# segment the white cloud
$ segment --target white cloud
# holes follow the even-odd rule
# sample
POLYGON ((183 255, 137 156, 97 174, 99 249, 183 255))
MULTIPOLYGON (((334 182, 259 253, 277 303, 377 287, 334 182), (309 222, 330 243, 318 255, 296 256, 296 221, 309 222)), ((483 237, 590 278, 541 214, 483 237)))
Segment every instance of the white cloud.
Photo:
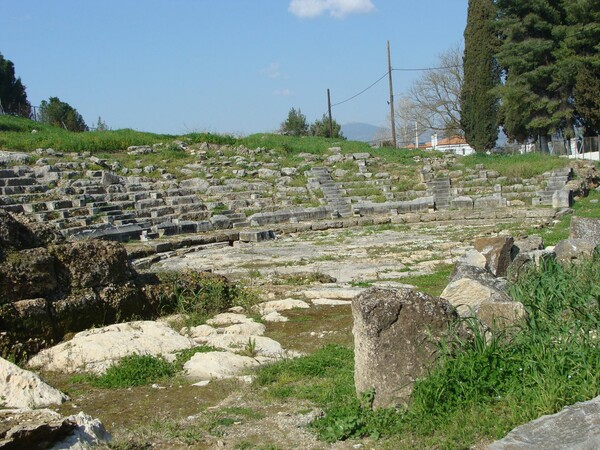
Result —
POLYGON ((290 89, 284 88, 286 89, 279 89, 274 91, 273 94, 276 96, 287 97, 292 95, 293 93, 290 89))
POLYGON ((261 73, 266 76, 273 79, 281 78, 282 74, 280 70, 280 64, 277 62, 272 62, 269 66, 261 70, 261 73))
POLYGON ((326 13, 335 18, 341 19, 351 14, 365 14, 374 11, 375 7, 371 0, 291 0, 288 9, 291 13, 301 18, 314 18, 326 13))

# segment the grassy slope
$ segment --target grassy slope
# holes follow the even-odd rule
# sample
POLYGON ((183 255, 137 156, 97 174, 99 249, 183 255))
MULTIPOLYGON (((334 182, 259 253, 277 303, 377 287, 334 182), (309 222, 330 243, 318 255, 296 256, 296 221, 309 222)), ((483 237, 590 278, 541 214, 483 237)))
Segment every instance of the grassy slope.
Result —
MULTIPOLYGON (((0 117, 0 149, 9 150, 32 151, 38 148, 50 148, 66 152, 75 152, 88 151, 98 153, 119 153, 132 145, 150 145, 160 143, 166 144, 164 149, 169 150, 173 141, 180 140, 190 144, 205 142, 235 146, 242 145, 252 149, 260 147, 274 150, 276 154, 285 158, 292 158, 303 152, 322 156, 329 147, 340 146, 342 154, 369 152, 383 161, 405 167, 415 166, 417 158, 434 156, 437 154, 412 150, 384 148, 373 149, 367 143, 315 137, 297 137, 268 134, 254 134, 243 138, 207 133, 192 133, 180 136, 142 132, 129 129, 77 133, 26 119, 6 115, 0 117)), ((476 155, 462 158, 459 162, 468 168, 474 168, 478 164, 484 164, 487 170, 496 170, 502 175, 510 177, 528 178, 568 164, 567 160, 547 155, 530 154, 518 156, 476 155)))

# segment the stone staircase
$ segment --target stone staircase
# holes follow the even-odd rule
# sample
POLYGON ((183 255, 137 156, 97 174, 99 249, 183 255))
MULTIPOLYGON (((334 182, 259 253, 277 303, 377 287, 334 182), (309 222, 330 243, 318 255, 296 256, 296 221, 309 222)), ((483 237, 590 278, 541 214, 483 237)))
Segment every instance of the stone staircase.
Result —
POLYGON ((429 195, 433 196, 435 204, 436 209, 447 209, 450 207, 451 197, 451 189, 450 180, 447 176, 443 178, 436 178, 431 180, 427 182, 428 192, 429 195))
POLYGON ((568 168, 563 168, 561 169, 557 169, 551 172, 545 173, 544 176, 546 182, 546 186, 544 190, 536 191, 536 197, 532 199, 532 205, 553 205, 553 196, 556 191, 561 191, 567 183, 573 177, 572 169, 568 168))
POLYGON ((352 215, 352 209, 347 199, 344 198, 343 192, 339 184, 334 182, 328 169, 320 167, 312 167, 309 173, 309 184, 322 191, 327 202, 333 209, 335 215, 335 210, 340 217, 348 217, 352 215))

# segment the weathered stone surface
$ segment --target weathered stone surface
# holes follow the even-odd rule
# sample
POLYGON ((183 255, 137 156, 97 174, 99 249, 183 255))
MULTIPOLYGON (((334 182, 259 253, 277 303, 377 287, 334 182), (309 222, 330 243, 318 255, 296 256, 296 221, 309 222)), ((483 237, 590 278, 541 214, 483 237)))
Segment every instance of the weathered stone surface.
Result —
POLYGON ((317 298, 311 300, 312 304, 318 306, 337 306, 350 305, 352 301, 348 300, 340 300, 325 298, 317 298))
POLYGON ((286 322, 290 320, 276 311, 270 311, 270 312, 261 316, 261 319, 266 322, 272 322, 270 323, 281 322, 286 322))
POLYGON ((572 217, 570 228, 570 238, 575 239, 583 239, 588 241, 593 244, 600 245, 600 219, 576 217, 572 217))
POLYGON ((514 259, 518 254, 532 251, 537 250, 541 250, 544 248, 543 241, 542 237, 538 235, 531 235, 529 236, 520 237, 514 240, 513 245, 511 252, 511 258, 514 259))
POLYGON ((253 336, 234 334, 212 334, 208 336, 195 337, 194 339, 197 343, 209 345, 222 350, 230 352, 240 352, 248 349, 252 346, 256 355, 274 358, 284 356, 285 352, 281 345, 276 341, 270 338, 262 336, 253 336))
POLYGON ((387 289, 371 288, 361 294, 352 301, 352 309, 354 323, 353 332, 355 344, 355 383, 357 394, 375 389, 373 407, 389 407, 408 402, 414 381, 424 375, 435 357, 435 339, 444 335, 448 330, 449 323, 458 317, 451 305, 441 299, 407 289, 387 289))
POLYGON ((61 282, 72 289, 95 288, 113 283, 121 283, 129 280, 132 276, 131 268, 127 258, 127 253, 124 247, 116 243, 96 240, 90 240, 56 246, 51 250, 57 261, 57 274, 61 282))
POLYGON ((175 332, 167 324, 149 321, 137 321, 92 329, 78 333, 69 341, 42 351, 29 361, 28 367, 67 373, 102 373, 120 359, 126 356, 134 354, 145 354, 164 357, 172 360, 175 352, 195 346, 194 341, 175 332))
POLYGON ((600 448, 600 396, 586 402, 581 402, 567 407, 553 415, 545 415, 533 421, 515 428, 504 438, 491 444, 487 450, 516 450, 553 449, 588 450, 600 448))
POLYGON ((13 449, 42 449, 51 448, 53 444, 60 442, 69 436, 74 430, 76 426, 74 422, 67 420, 59 414, 48 409, 30 410, 17 409, 15 410, 6 410, 0 411, 0 448, 13 449))
POLYGON ((212 318, 206 321, 207 324, 213 326, 224 326, 229 325, 246 323, 253 322, 253 319, 250 318, 243 314, 235 313, 224 313, 218 314, 212 318))
POLYGON ((251 230, 253 231, 240 231, 239 236, 239 240, 243 242, 258 242, 275 239, 275 234, 273 230, 267 230, 257 231, 251 230))
POLYGON ((577 239, 573 238, 560 241, 555 247, 554 250, 558 262, 569 262, 586 257, 590 257, 600 244, 596 244, 585 239, 577 239))
POLYGON ((35 248, 13 253, 10 257, 0 264, 0 304, 8 302, 31 298, 44 297, 52 294, 58 288, 58 282, 55 270, 55 257, 43 248, 35 248))
POLYGON ((68 399, 68 397, 56 389, 43 382, 39 376, 29 371, 22 369, 16 365, 0 357, 0 407, 5 408, 23 408, 28 409, 41 408, 62 403, 68 399))
POLYGON ((367 289, 359 287, 329 286, 322 286, 324 287, 313 288, 304 290, 301 292, 307 299, 316 299, 323 298, 339 300, 351 300, 358 296, 361 293, 367 289))
POLYGON ((53 449, 86 450, 92 448, 101 446, 111 441, 111 436, 107 431, 99 419, 96 419, 82 412, 69 416, 65 420, 75 423, 76 426, 72 433, 66 437, 63 441, 53 447, 53 449))
POLYGON ((293 309, 303 309, 310 308, 309 304, 301 300, 293 299, 289 298, 287 299, 270 301, 261 303, 255 306, 260 314, 267 314, 272 311, 283 311, 293 309))
POLYGON ((450 302, 458 311, 461 316, 473 316, 477 318, 488 328, 497 327, 505 327, 523 317, 525 311, 522 304, 513 301, 507 293, 507 284, 505 280, 496 278, 483 269, 462 264, 457 266, 449 284, 445 288, 440 297, 450 302))
POLYGON ((517 280, 520 273, 525 269, 532 266, 536 267, 540 267, 542 261, 546 261, 552 259, 556 259, 556 254, 553 250, 545 249, 543 250, 536 250, 518 253, 509 266, 507 273, 508 279, 512 281, 517 280))
POLYGON ((482 269, 486 269, 487 262, 486 258, 483 254, 478 251, 474 249, 470 249, 464 256, 459 259, 459 263, 472 266, 478 267, 482 269))
POLYGON ((498 237, 477 238, 474 242, 474 248, 482 254, 486 259, 486 268, 495 276, 505 276, 508 267, 511 261, 511 251, 514 241, 512 237, 506 237, 500 236, 498 237))
POLYGON ((553 208, 570 208, 573 204, 573 190, 562 190, 558 190, 553 193, 552 198, 552 204, 553 208))
POLYGON ((0 208, 0 256, 8 250, 18 250, 34 248, 52 242, 59 242, 65 239, 54 229, 46 225, 33 222, 23 216, 14 216, 0 208))
POLYGON ((48 409, 28 410, 22 409, 0 410, 0 447, 7 449, 24 449, 33 450, 50 448, 54 449, 85 450, 92 447, 105 445, 112 438, 100 421, 81 412, 75 415, 64 417, 57 413, 48 409))
POLYGON ((187 375, 195 379, 206 380, 230 378, 239 375, 250 368, 260 365, 259 361, 252 357, 239 355, 229 352, 224 351, 218 352, 196 353, 184 366, 187 375))

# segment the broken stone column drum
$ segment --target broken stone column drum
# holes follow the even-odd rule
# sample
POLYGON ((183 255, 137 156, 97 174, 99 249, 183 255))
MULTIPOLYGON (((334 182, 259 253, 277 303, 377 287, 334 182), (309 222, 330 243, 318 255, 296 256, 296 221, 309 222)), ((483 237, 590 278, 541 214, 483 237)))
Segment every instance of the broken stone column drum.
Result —
POLYGON ((389 289, 371 288, 355 298, 352 303, 352 310, 354 322, 353 331, 355 346, 355 386, 358 395, 373 389, 375 393, 373 404, 374 408, 395 406, 408 403, 415 380, 423 376, 434 362, 436 355, 436 341, 447 335, 450 322, 457 319, 457 314, 452 306, 443 300, 409 289, 389 289))

